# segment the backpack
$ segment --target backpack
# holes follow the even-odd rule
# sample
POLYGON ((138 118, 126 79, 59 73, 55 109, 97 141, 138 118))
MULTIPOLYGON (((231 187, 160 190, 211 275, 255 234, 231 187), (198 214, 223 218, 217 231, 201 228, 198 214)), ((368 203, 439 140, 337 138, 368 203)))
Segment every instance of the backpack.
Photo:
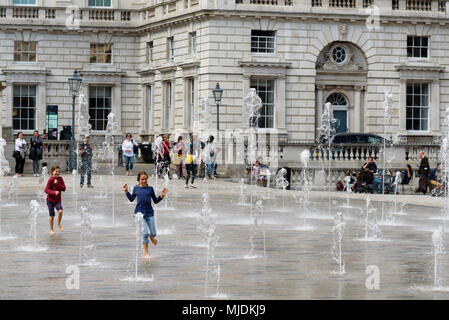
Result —
POLYGON ((342 182, 343 181, 338 181, 336 186, 336 190, 338 191, 342 191, 344 190, 344 186, 342 182))

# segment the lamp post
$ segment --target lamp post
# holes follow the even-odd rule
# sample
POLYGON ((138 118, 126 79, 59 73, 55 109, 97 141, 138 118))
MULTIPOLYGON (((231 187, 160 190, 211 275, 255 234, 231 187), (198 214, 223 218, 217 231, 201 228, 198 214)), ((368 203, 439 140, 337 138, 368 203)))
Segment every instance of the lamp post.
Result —
POLYGON ((220 87, 219 84, 217 81, 215 89, 211 90, 213 91, 213 95, 217 106, 217 139, 219 139, 219 105, 222 99, 223 91, 220 87))
POLYGON ((77 67, 74 72, 71 78, 68 79, 69 84, 70 92, 72 96, 72 129, 69 159, 69 164, 68 168, 70 172, 77 168, 77 162, 75 150, 76 150, 75 136, 75 101, 79 91, 81 84, 82 80, 78 73, 77 67))

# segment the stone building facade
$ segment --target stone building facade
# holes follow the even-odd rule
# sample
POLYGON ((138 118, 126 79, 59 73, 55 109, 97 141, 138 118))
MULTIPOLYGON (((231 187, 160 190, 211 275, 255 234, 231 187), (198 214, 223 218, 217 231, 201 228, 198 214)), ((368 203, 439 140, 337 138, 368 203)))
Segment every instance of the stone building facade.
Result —
MULTIPOLYGON (((384 90, 393 92, 393 107, 387 133, 397 135, 402 143, 437 141, 441 134, 445 105, 449 100, 449 23, 445 1, 435 0, 149 0, 0 0, 0 79, 7 87, 3 93, 1 111, 4 137, 9 138, 20 130, 27 134, 47 128, 47 106, 57 106, 58 132, 66 125, 71 125, 71 99, 67 80, 77 67, 83 79, 82 91, 88 99, 94 135, 103 135, 108 112, 119 114, 117 136, 131 131, 138 140, 149 140, 156 134, 192 131, 199 120, 199 98, 207 96, 214 107, 212 92, 217 80, 224 91, 220 107, 220 130, 245 130, 248 120, 243 104, 243 98, 251 87, 256 88, 264 103, 258 131, 270 133, 281 147, 282 159, 293 166, 299 150, 315 141, 324 102, 333 103, 334 116, 340 120, 338 131, 384 133, 384 90)), ((215 128, 216 108, 212 107, 212 128, 215 128)))

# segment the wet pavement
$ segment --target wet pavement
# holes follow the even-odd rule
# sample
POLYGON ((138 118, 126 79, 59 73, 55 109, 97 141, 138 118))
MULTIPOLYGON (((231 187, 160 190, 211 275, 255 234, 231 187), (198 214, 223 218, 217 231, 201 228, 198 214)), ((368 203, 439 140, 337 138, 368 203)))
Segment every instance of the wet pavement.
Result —
MULTIPOLYGON (((298 201, 301 192, 252 187, 253 203, 262 199, 263 216, 256 231, 254 257, 248 257, 253 226, 250 216, 251 206, 240 204, 240 184, 216 180, 207 184, 212 214, 219 240, 215 255, 220 265, 219 298, 240 299, 449 299, 449 254, 445 251, 438 256, 440 288, 434 289, 434 257, 432 249, 432 233, 449 221, 442 213, 443 199, 421 198, 418 206, 416 196, 389 197, 384 206, 384 221, 378 196, 371 197, 381 234, 375 239, 365 239, 366 195, 350 195, 349 207, 344 193, 333 194, 330 211, 327 192, 312 192, 309 207, 306 211, 298 201), (334 216, 338 212, 342 212, 345 225, 341 244, 345 273, 337 274, 338 266, 332 256, 334 216), (374 275, 366 271, 379 270, 379 289, 374 289, 370 281, 374 275)), ((151 262, 145 262, 140 247, 137 267, 140 281, 131 281, 135 275, 136 230, 133 218, 134 204, 129 203, 122 190, 122 184, 137 185, 135 177, 117 176, 102 176, 103 187, 99 185, 99 176, 93 176, 94 189, 80 188, 77 180, 74 194, 71 175, 63 175, 68 190, 63 195, 64 216, 63 220, 64 232, 57 231, 54 237, 49 236, 48 211, 45 205, 37 220, 37 251, 29 230, 30 200, 38 200, 39 185, 38 178, 28 177, 18 179, 17 206, 7 202, 11 177, 3 177, 0 242, 0 299, 211 299, 216 290, 212 285, 205 289, 207 248, 197 228, 202 207, 201 196, 207 188, 202 180, 196 181, 197 189, 185 189, 182 181, 170 181, 168 201, 155 205, 158 246, 150 246, 151 262), (80 265, 80 240, 82 230, 79 206, 86 206, 92 218, 92 247, 88 253, 91 264, 80 265), (80 289, 69 289, 73 267, 79 269, 80 289)), ((157 186, 159 192, 164 184, 159 180, 157 186)), ((155 178, 150 178, 150 185, 156 186, 155 178)), ((251 188, 247 186, 247 198, 250 199, 251 188)), ((447 234, 444 244, 448 247, 447 234)))

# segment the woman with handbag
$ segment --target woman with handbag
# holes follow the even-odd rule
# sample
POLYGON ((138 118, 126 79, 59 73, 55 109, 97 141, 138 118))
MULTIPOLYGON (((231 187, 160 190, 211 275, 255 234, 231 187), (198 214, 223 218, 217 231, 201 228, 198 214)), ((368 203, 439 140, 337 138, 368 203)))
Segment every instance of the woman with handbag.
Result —
POLYGON ((136 152, 136 148, 139 148, 137 144, 132 138, 131 132, 126 134, 126 139, 123 141, 122 146, 123 154, 124 152, 126 174, 127 176, 131 176, 132 174, 134 155, 136 152))
POLYGON ((13 155, 16 160, 16 162, 15 171, 17 176, 24 176, 23 171, 24 171, 24 167, 26 154, 26 142, 23 138, 23 136, 22 132, 19 132, 18 135, 17 139, 15 141, 15 150, 13 155))
POLYGON ((30 140, 30 150, 29 159, 33 160, 33 168, 34 176, 37 177, 39 176, 39 163, 41 159, 42 161, 43 155, 43 142, 37 130, 35 130, 33 134, 33 136, 30 140))

